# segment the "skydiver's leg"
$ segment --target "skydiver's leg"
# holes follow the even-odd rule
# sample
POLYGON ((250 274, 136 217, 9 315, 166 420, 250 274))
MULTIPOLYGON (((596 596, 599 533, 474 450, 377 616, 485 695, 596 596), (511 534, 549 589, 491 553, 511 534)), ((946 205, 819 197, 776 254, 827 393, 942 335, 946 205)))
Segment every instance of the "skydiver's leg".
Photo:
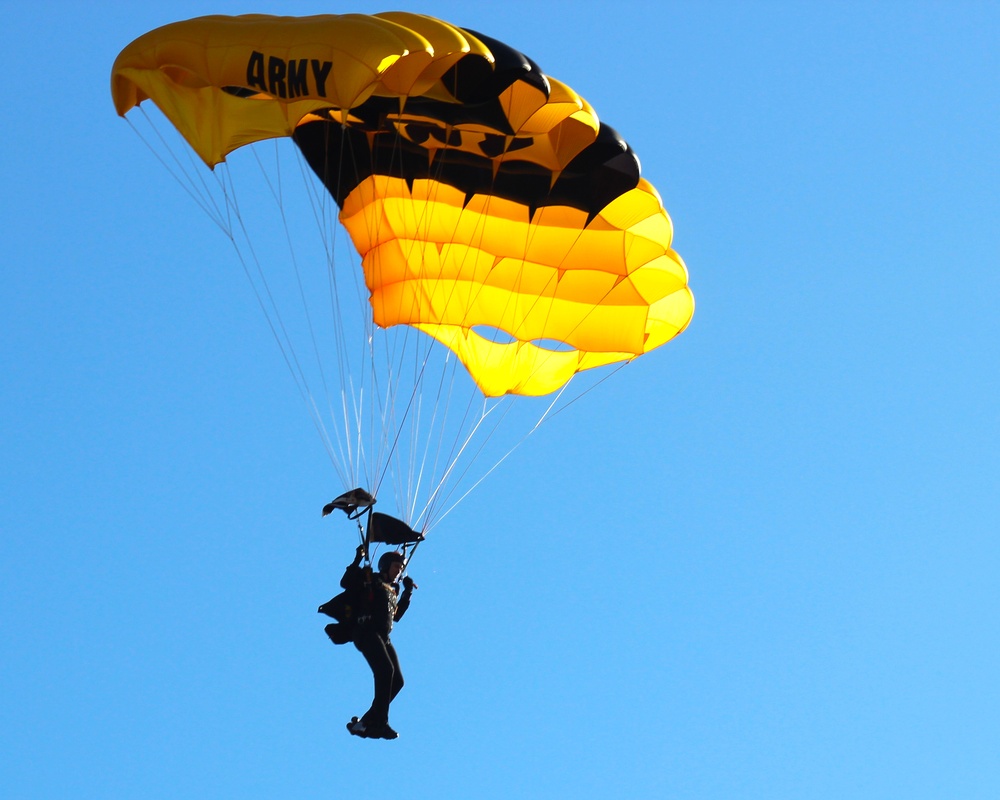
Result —
POLYGON ((394 669, 389 698, 390 703, 398 694, 403 687, 404 683, 404 679, 399 666, 398 657, 394 647, 391 642, 386 640, 386 652, 393 665, 394 669))
POLYGON ((355 645, 365 658, 373 674, 374 682, 374 697, 370 708, 361 718, 369 730, 379 730, 387 723, 389 706, 395 670, 394 658, 390 658, 385 641, 377 633, 367 632, 355 638, 355 645))

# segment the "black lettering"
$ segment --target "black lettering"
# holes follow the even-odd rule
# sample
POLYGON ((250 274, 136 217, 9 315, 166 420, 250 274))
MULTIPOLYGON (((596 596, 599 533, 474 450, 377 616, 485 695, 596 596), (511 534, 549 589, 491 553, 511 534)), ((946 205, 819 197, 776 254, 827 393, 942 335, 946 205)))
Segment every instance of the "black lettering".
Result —
POLYGON ((268 79, 269 93, 283 98, 287 97, 285 80, 286 72, 286 63, 281 59, 271 56, 268 60, 268 79))
POLYGON ((316 90, 318 95, 324 97, 326 96, 325 82, 332 68, 332 62, 327 61, 322 63, 315 59, 311 61, 312 72, 316 83, 316 90))
POLYGON ((264 71, 264 57, 261 52, 253 51, 248 62, 247 69, 247 87, 257 87, 262 91, 266 91, 264 71))
POLYGON ((308 64, 307 60, 306 59, 288 61, 288 93, 291 98, 299 97, 308 94, 308 87, 306 71, 308 64))

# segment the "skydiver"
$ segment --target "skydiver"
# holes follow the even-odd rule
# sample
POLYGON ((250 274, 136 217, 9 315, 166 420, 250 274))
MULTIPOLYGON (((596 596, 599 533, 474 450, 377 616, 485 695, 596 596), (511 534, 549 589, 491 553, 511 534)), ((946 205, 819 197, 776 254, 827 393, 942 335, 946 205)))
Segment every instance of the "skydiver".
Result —
POLYGON ((353 735, 369 738, 395 739, 399 736, 388 724, 389 706, 404 685, 396 652, 389 636, 394 622, 400 620, 409 606, 412 593, 418 587, 409 576, 402 578, 403 590, 400 594, 399 577, 404 567, 404 555, 396 551, 384 553, 378 561, 378 573, 360 566, 366 549, 362 544, 357 550, 353 563, 348 566, 341 581, 341 587, 363 600, 359 605, 360 614, 355 617, 352 641, 365 658, 372 671, 374 680, 374 697, 370 707, 361 718, 354 717, 347 725, 348 731, 353 735))

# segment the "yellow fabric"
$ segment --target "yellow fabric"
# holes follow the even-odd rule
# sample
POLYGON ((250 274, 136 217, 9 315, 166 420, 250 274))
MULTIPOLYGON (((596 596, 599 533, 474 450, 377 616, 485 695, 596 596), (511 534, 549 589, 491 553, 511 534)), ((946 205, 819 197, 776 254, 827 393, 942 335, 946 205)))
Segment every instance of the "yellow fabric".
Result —
MULTIPOLYGON (((454 351, 485 395, 544 394, 557 390, 579 370, 635 358, 673 338, 689 324, 695 307, 683 261, 671 247, 672 226, 655 189, 646 181, 616 198, 589 221, 585 211, 563 206, 532 208, 487 193, 469 196, 448 185, 424 178, 408 181, 374 174, 356 187, 344 201, 340 216, 361 256, 375 322, 382 326, 412 324, 454 351), (480 326, 500 330, 516 341, 497 343, 473 330, 480 326), (557 352, 544 344, 548 339, 568 346, 557 352)), ((326 111, 350 126, 352 110, 374 95, 400 98, 400 112, 387 121, 405 136, 407 122, 437 123, 406 112, 406 98, 422 96, 454 103, 456 99, 440 79, 469 52, 493 62, 488 47, 469 33, 432 17, 396 12, 374 16, 352 15, 307 17, 205 17, 166 26, 140 37, 119 54, 112 71, 112 95, 119 115, 147 99, 154 101, 209 167, 221 162, 234 148, 264 139, 291 135, 297 126, 326 111)), ((480 144, 500 132, 524 146, 495 158, 534 163, 552 172, 552 183, 571 160, 594 141, 601 124, 592 108, 567 85, 549 78, 550 94, 518 80, 498 96, 514 136, 477 125, 455 125, 461 134, 447 145, 481 156, 480 144)), ((422 145, 430 150, 446 146, 432 138, 422 145)))
POLYGON ((236 17, 208 16, 163 26, 137 39, 120 53, 112 68, 112 96, 120 116, 148 97, 159 107, 209 166, 220 163, 231 150, 256 141, 290 135, 301 118, 311 111, 333 107, 345 110, 358 105, 374 93, 387 96, 419 95, 435 84, 444 72, 469 51, 489 56, 488 48, 458 28, 432 18, 402 12, 370 16, 354 14, 294 18, 251 15, 236 17), (247 87, 248 64, 254 51, 264 56, 264 81, 270 85, 267 60, 307 61, 305 91, 300 97, 283 99, 264 93, 252 103, 223 91, 223 87, 247 87), (318 80, 326 64, 331 65, 323 81, 318 80))
POLYGON ((361 254, 375 319, 379 325, 412 324, 454 349, 485 394, 545 394, 560 388, 578 369, 633 358, 672 338, 688 325, 694 306, 682 260, 670 247, 670 222, 648 183, 616 199, 587 227, 585 212, 561 207, 539 209, 529 222, 524 206, 498 198, 477 195, 463 208, 464 197, 454 189, 429 181, 415 181, 411 191, 402 180, 374 176, 352 193, 340 216, 361 254), (494 344, 470 330, 479 325, 500 329, 520 341, 526 353, 515 356, 518 345, 494 344), (546 338, 571 345, 577 353, 538 351, 525 344, 546 338))

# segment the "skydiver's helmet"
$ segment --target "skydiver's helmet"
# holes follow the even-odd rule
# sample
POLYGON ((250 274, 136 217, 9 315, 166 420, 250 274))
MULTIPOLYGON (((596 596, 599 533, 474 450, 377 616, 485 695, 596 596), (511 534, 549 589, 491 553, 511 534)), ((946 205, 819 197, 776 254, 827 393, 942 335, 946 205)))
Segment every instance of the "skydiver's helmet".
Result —
POLYGON ((405 564, 405 559, 402 553, 395 551, 385 552, 379 559, 378 564, 378 572, 386 572, 392 564, 396 563, 405 564))

